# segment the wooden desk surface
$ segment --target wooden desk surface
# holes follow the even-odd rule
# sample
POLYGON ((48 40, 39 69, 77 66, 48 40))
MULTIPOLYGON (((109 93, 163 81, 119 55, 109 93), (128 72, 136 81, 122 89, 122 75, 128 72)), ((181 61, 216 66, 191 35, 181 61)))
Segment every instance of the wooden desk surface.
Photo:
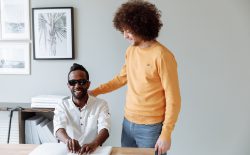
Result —
MULTIPOLYGON (((0 154, 3 155, 27 155, 34 149, 39 145, 31 144, 0 144, 0 154)), ((129 148, 113 147, 112 150, 111 155, 154 155, 154 149, 150 148, 129 148)))

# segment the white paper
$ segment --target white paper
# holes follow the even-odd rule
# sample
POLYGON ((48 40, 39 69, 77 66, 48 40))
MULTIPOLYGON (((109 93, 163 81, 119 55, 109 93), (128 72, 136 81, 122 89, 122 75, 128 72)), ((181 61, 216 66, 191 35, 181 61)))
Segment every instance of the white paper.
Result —
MULTIPOLYGON (((61 143, 45 143, 41 145, 40 145, 32 151, 29 155, 45 155, 43 154, 50 155, 78 155, 73 153, 68 153, 68 151, 66 145, 61 143)), ((103 146, 105 147, 100 147, 98 148, 92 153, 89 155, 110 155, 112 148, 111 146, 103 146)))
POLYGON ((40 145, 33 150, 29 155, 46 155, 44 154, 49 155, 67 155, 67 151, 68 152, 65 144, 57 143, 45 143, 41 145, 40 145))

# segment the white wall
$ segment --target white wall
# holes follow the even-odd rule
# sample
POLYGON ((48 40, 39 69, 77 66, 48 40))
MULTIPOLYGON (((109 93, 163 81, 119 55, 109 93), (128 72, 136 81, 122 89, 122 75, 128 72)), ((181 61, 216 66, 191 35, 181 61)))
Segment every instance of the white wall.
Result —
MULTIPOLYGON (((250 81, 250 63, 249 59, 250 55, 250 0, 192 0, 188 1, 172 0, 151 0, 162 12, 163 27, 160 34, 159 41, 166 45, 175 54, 179 67, 179 75, 182 98, 182 108, 179 119, 174 130, 170 155, 250 155, 250 131, 250 81)), ((73 62, 81 63, 89 70, 92 83, 92 88, 112 78, 120 69, 124 61, 125 50, 128 45, 120 33, 115 30, 112 25, 113 14, 117 8, 124 0, 46 0, 31 0, 31 7, 48 7, 71 6, 75 8, 75 38, 76 60, 70 60, 31 60, 31 75, 0 75, 0 102, 28 102, 32 96, 39 94, 70 94, 66 86, 66 80, 68 71, 73 62)), ((108 101, 112 117, 112 127, 111 136, 106 145, 120 146, 121 123, 123 116, 123 109, 126 89, 125 87, 109 94, 100 96, 108 101)))

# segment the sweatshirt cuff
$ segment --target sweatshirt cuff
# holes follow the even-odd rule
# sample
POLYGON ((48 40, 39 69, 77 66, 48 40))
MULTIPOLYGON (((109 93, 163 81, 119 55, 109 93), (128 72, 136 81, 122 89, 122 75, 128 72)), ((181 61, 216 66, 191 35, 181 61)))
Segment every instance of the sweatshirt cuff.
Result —
POLYGON ((166 141, 171 141, 171 135, 172 131, 167 131, 167 129, 163 128, 162 127, 162 131, 161 134, 159 138, 166 141))
POLYGON ((97 89, 92 90, 92 94, 95 96, 99 96, 97 95, 101 94, 101 92, 99 88, 95 88, 97 89))

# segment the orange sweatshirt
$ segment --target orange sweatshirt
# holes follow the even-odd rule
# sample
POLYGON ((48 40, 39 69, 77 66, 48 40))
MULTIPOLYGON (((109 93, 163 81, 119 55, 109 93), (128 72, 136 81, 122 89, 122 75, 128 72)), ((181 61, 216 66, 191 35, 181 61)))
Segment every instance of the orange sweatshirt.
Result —
POLYGON ((177 71, 177 65, 174 57, 172 53, 165 47, 158 42, 156 42, 148 48, 142 48, 135 46, 131 46, 127 48, 125 63, 119 75, 118 75, 112 80, 107 83, 101 85, 92 91, 94 95, 104 94, 112 91, 117 89, 126 84, 128 85, 127 90, 125 109, 125 118, 134 123, 141 124, 153 124, 163 122, 162 130, 160 138, 166 140, 170 140, 172 131, 175 125, 180 109, 180 105, 181 99, 180 95, 177 71))

